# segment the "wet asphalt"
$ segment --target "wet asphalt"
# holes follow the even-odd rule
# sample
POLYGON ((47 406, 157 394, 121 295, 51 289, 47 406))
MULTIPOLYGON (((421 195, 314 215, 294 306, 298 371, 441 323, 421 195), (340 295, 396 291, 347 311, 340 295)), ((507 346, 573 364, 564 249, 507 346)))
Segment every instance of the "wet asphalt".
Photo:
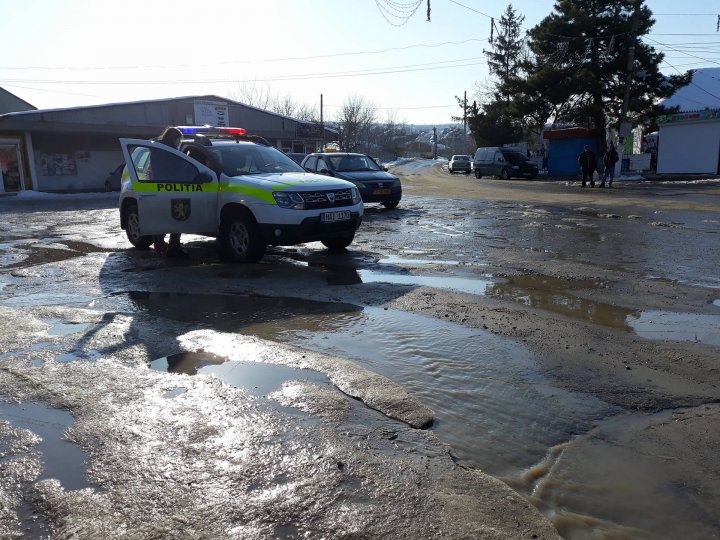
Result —
MULTIPOLYGON (((588 471, 557 465, 559 454, 586 456, 598 440, 629 438, 630 430, 618 431, 618 418, 635 427, 647 425, 652 413, 640 412, 630 402, 560 383, 544 369, 531 340, 494 330, 490 309, 477 308, 467 321, 405 308, 402 301, 430 294, 451 296, 462 306, 487 301, 614 332, 648 343, 669 341, 701 347, 720 347, 719 215, 706 211, 530 203, 408 195, 396 210, 369 205, 355 243, 344 253, 330 253, 319 244, 271 249, 260 264, 227 266, 219 261, 213 239, 184 235, 188 260, 167 260, 147 251, 132 250, 119 229, 115 198, 100 195, 77 199, 0 199, 0 308, 3 319, 0 357, 5 375, 0 381, 1 419, 5 421, 5 456, 16 455, 17 492, 7 487, 7 497, 41 496, 47 503, 16 505, 17 517, 3 522, 8 531, 26 529, 26 537, 71 533, 62 505, 78 508, 76 523, 88 535, 97 530, 90 513, 145 492, 131 482, 131 474, 159 474, 170 465, 155 455, 147 466, 122 467, 122 451, 142 461, 145 446, 113 446, 108 423, 126 421, 141 401, 122 390, 123 370, 142 373, 146 399, 181 401, 189 395, 219 407, 217 385, 205 389, 203 381, 215 380, 243 393, 271 432, 274 445, 294 438, 285 427, 297 421, 309 431, 326 421, 347 432, 406 433, 408 424, 431 413, 432 422, 400 444, 370 452, 374 459, 405 460, 412 454, 442 455, 445 443, 450 462, 476 468, 503 479, 543 511, 566 538, 582 538, 594 529, 626 539, 656 534, 662 521, 647 516, 677 505, 673 519, 694 519, 698 539, 718 533, 716 511, 700 511, 681 494, 660 497, 660 507, 626 504, 621 511, 609 504, 598 479, 583 483, 588 471), (387 379, 408 394, 408 407, 370 396, 375 383, 363 376, 342 377, 349 365, 307 360, 314 354, 331 356, 387 379), (612 282, 647 283, 661 292, 642 295, 606 294, 612 282), (98 403, 97 412, 85 399, 103 400, 97 393, 80 391, 70 384, 104 387, 126 410, 116 414, 111 404, 98 403), (118 498, 93 504, 80 488, 104 486, 118 498), (574 483, 582 486, 582 509, 565 500, 574 483), (307 356, 275 352, 265 343, 307 351, 307 356), (676 284, 693 290, 692 298, 670 298, 676 284), (192 377, 192 383, 175 384, 172 373, 192 377), (361 399, 342 402, 333 390, 361 399), (33 434, 48 442, 35 445, 33 434), (542 469, 558 469, 554 477, 542 469)), ((341 535, 341 520, 321 522, 321 512, 306 511, 303 522, 221 517, 224 532, 238 526, 237 536, 294 538, 318 530, 341 535)), ((312 459, 274 471, 295 487, 312 459)), ((693 189, 661 186, 653 192, 705 203, 693 189)), ((275 502, 264 510, 276 517, 283 514, 280 499, 295 500, 265 486, 275 502)), ((160 417, 157 432, 170 437, 184 422, 160 417)), ((219 417, 215 430, 219 438, 240 428, 219 417)), ((194 464, 192 436, 180 448, 185 465, 194 464)), ((263 444, 252 437, 231 452, 260 451, 263 444)), ((267 480, 266 465, 249 474, 259 485, 267 480)), ((372 495, 357 484, 352 505, 372 495)), ((296 443, 311 452, 318 440, 311 436, 296 443)), ((391 474, 381 493, 391 492, 398 475, 391 474)), ((218 486, 205 485, 196 492, 210 497, 218 486)), ((168 491, 167 496, 192 497, 192 490, 168 491)), ((416 501, 432 506, 433 500, 419 491, 416 501)), ((418 516, 404 507, 398 514, 410 521, 418 516)), ((137 436, 159 446, 140 426, 137 436)), ((203 471, 184 473, 199 484, 203 471)), ((334 467, 342 472, 346 464, 341 458, 334 467)), ((648 465, 647 479, 660 465, 648 465)), ((707 502, 718 491, 710 487, 707 502)))

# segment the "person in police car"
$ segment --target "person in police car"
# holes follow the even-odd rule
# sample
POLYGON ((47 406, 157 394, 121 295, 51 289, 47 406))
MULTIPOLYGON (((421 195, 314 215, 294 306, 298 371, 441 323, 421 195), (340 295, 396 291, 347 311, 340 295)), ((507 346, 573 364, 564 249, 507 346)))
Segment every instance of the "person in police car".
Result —
MULTIPOLYGON (((189 257, 186 251, 182 250, 180 241, 181 233, 171 233, 169 243, 165 243, 165 235, 153 235, 153 247, 155 252, 171 258, 180 258, 189 257)), ((167 127, 156 141, 179 150, 183 135, 181 131, 174 127, 167 127)))

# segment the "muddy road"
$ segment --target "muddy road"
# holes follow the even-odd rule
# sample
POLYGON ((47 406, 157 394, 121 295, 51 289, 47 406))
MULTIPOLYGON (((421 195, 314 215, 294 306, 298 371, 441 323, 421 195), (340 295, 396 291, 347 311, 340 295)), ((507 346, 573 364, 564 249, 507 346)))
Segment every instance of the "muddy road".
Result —
POLYGON ((271 249, 259 265, 220 264, 211 238, 182 237, 191 258, 177 262, 130 249, 119 228, 114 198, 0 198, 0 463, 5 473, 0 484, 0 532, 29 537, 178 537, 296 538, 305 537, 424 537, 553 538, 554 526, 564 538, 720 538, 720 349, 720 183, 617 183, 613 190, 585 189, 562 182, 499 181, 448 174, 441 163, 411 161, 394 166, 402 178, 406 197, 396 210, 367 205, 365 222, 347 253, 330 253, 318 245, 271 249))

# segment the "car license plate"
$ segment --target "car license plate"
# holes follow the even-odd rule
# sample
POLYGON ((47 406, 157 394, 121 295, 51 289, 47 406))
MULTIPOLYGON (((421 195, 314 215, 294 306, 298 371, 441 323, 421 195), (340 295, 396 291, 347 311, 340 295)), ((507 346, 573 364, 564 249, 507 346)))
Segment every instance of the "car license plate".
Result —
POLYGON ((320 219, 322 223, 327 223, 350 220, 351 216, 350 211, 337 211, 335 212, 326 212, 320 214, 320 219))
POLYGON ((374 189, 373 192, 374 195, 387 195, 391 194, 391 190, 389 189, 374 189))

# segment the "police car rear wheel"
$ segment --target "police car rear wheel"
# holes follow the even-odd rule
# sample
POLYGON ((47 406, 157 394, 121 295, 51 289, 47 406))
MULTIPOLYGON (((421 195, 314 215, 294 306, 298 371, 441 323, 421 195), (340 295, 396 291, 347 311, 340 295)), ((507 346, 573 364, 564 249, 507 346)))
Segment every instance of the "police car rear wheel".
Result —
POLYGON ((138 249, 147 249, 152 243, 152 236, 145 236, 140 234, 140 220, 137 205, 133 204, 128 207, 126 227, 126 235, 131 244, 138 249))
POLYGON ((256 262, 262 258, 266 249, 266 245, 260 241, 256 225, 253 219, 246 215, 237 213, 230 216, 223 221, 220 232, 221 252, 225 259, 232 262, 256 262))

